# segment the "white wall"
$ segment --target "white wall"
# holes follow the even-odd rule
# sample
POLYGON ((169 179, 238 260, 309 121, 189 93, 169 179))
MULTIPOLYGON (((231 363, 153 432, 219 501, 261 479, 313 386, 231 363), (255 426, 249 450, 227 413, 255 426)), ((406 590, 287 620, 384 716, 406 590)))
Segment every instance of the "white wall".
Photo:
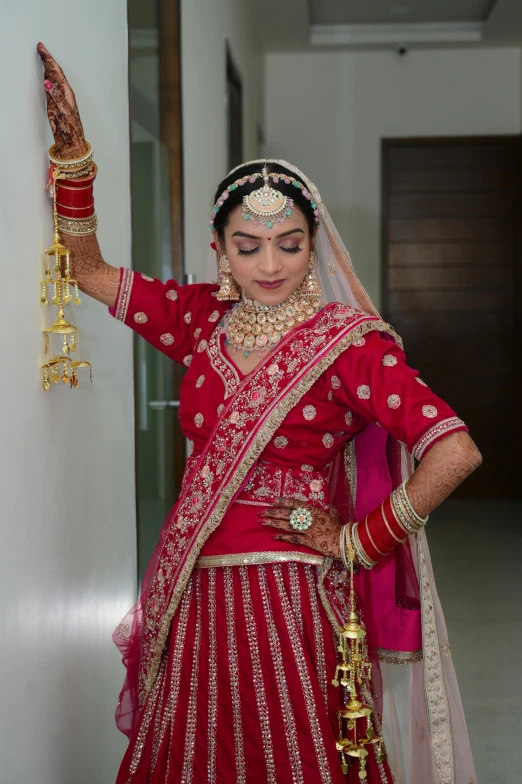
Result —
POLYGON ((520 134, 522 125, 521 103, 522 93, 521 52, 516 48, 411 51, 405 58, 384 51, 287 54, 270 54, 266 56, 265 81, 266 152, 268 156, 281 157, 298 165, 317 185, 351 254, 355 265, 373 300, 379 304, 380 227, 380 142, 383 137, 400 137, 505 134, 520 134))
POLYGON ((185 249, 185 271, 195 273, 199 282, 205 280, 209 241, 208 225, 215 189, 227 172, 226 61, 226 40, 228 39, 234 59, 242 78, 243 96, 244 160, 257 157, 257 126, 263 122, 263 62, 256 36, 255 26, 247 4, 242 0, 182 0, 182 63, 185 249))
POLYGON ((81 328, 83 355, 95 363, 92 389, 84 380, 75 392, 61 386, 45 394, 41 386, 42 326, 52 317, 52 309, 39 305, 39 280, 42 273, 42 253, 52 238, 49 200, 44 191, 47 150, 51 142, 46 115, 42 71, 34 46, 41 39, 63 65, 76 93, 88 139, 92 142, 100 170, 96 193, 100 240, 105 257, 114 264, 130 264, 130 236, 126 0, 55 0, 51 7, 40 0, 28 0, 3 5, 0 43, 7 80, 0 133, 3 153, 0 205, 1 261, 3 293, 1 313, 2 359, 0 466, 1 531, 0 598, 1 635, 0 688, 1 695, 0 782, 9 784, 111 784, 127 742, 115 728, 113 715, 124 672, 110 634, 134 599, 135 571, 135 518, 132 337, 110 318, 104 308, 83 297, 82 305, 70 315, 81 328))

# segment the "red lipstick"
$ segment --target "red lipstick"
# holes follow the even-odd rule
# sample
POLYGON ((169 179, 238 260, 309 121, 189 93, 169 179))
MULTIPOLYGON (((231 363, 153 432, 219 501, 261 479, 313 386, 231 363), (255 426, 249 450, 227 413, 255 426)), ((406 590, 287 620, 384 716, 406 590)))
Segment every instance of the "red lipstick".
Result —
POLYGON ((280 287, 284 282, 284 278, 280 280, 272 281, 271 282, 267 281, 259 281, 261 280, 256 281, 257 284, 266 289, 276 289, 280 287))

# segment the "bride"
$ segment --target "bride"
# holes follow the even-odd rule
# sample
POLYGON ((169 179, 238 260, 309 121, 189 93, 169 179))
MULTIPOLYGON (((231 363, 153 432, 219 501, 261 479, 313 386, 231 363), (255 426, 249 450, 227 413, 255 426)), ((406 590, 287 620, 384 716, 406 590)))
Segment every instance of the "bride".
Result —
POLYGON ((219 282, 180 286, 111 266, 104 260, 97 241, 93 194, 96 169, 69 82, 42 44, 37 47, 44 65, 48 115, 55 142, 51 152, 60 230, 72 253, 73 274, 83 291, 107 305, 111 314, 187 370, 181 386, 180 422, 184 433, 193 443, 179 498, 166 520, 137 602, 113 635, 128 671, 115 718, 130 740, 116 783, 291 782, 310 784, 367 781, 373 784, 471 784, 476 781, 464 718, 424 530, 429 514, 482 462, 463 421, 407 365, 400 337, 381 319, 356 276, 349 257, 315 185, 291 163, 275 160, 250 161, 230 172, 216 190, 210 217, 210 268, 219 282))

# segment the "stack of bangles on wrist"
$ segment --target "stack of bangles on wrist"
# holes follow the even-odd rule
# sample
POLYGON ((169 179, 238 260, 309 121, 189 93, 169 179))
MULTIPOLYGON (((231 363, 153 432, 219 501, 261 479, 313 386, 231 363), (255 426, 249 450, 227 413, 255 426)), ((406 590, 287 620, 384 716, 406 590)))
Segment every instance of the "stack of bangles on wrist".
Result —
POLYGON ((57 146, 53 145, 48 152, 51 164, 49 175, 49 183, 55 182, 56 192, 56 206, 58 218, 58 228, 62 233, 84 236, 95 233, 98 223, 94 208, 93 184, 97 174, 97 167, 93 160, 93 153, 91 145, 87 143, 87 151, 79 157, 66 159, 60 158, 57 146))
POLYGON ((408 535, 417 533, 428 521, 428 517, 420 517, 415 511, 408 497, 404 481, 381 505, 374 510, 361 522, 345 525, 341 528, 340 541, 341 558, 345 567, 349 568, 348 550, 351 544, 355 552, 357 563, 368 569, 372 568, 382 556, 386 555, 399 543, 405 542, 408 535))

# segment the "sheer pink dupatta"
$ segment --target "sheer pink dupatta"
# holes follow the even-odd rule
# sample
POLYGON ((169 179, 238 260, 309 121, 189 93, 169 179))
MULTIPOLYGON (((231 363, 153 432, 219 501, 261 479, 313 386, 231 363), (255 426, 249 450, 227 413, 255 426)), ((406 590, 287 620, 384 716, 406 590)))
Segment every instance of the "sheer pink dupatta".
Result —
MULTIPOLYGON (((373 625, 379 648, 382 683, 383 731, 396 784, 474 784, 476 777, 462 705, 454 668, 450 655, 444 616, 436 589, 425 531, 421 531, 417 537, 412 537, 378 568, 360 577, 358 588, 365 606, 367 626, 373 625), (423 647, 420 661, 418 648, 423 647)), ((344 500, 337 499, 350 519, 360 519, 386 497, 392 489, 411 476, 414 461, 405 446, 380 429, 371 424, 348 445, 346 458, 338 469, 338 487, 344 495, 344 500)), ((377 311, 354 271, 349 254, 314 184, 296 167, 283 160, 261 159, 248 163, 268 164, 271 169, 282 166, 293 172, 311 192, 320 212, 320 222, 315 241, 316 271, 326 302, 342 302, 377 316, 377 311)), ((209 251, 208 280, 216 280, 217 261, 215 252, 209 251)))

